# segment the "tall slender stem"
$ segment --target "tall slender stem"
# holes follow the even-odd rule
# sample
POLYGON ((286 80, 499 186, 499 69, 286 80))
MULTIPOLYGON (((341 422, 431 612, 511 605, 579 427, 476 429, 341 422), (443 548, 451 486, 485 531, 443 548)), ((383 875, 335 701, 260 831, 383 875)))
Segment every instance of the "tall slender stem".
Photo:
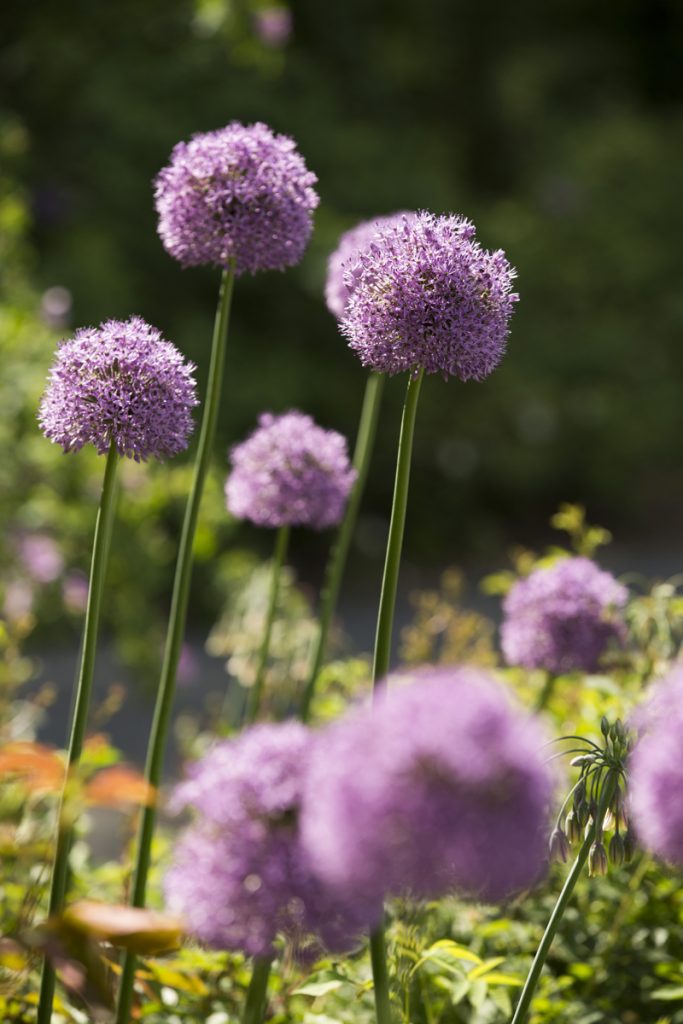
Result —
POLYGON ((553 693, 557 677, 554 673, 547 671, 545 674, 545 679, 534 706, 534 711, 537 713, 545 709, 553 693))
POLYGON ((569 902, 587 859, 593 842, 601 834, 604 817, 611 801, 617 780, 610 775, 606 780, 595 820, 584 840, 564 884, 549 920, 540 944, 535 955, 512 1019, 511 1024, 524 1024, 539 978, 565 910, 569 902))
POLYGON ((252 724, 256 721, 259 712, 268 659, 272 629, 275 617, 281 572, 289 542, 290 528, 287 524, 278 529, 272 565, 266 618, 255 680, 251 692, 248 712, 246 718, 247 724, 252 724))
MULTIPOLYGON (((234 280, 234 266, 230 265, 223 271, 214 328, 206 394, 192 484, 186 508, 179 548, 164 656, 149 742, 145 772, 147 781, 156 788, 160 784, 166 742, 174 696, 177 671, 185 631, 193 560, 193 546, 205 480, 211 460, 221 394, 227 337, 234 280)), ((157 808, 150 804, 143 809, 139 827, 137 857, 131 903, 138 908, 144 906, 157 808)), ((116 1018, 117 1024, 129 1024, 135 967, 135 955, 127 951, 124 959, 116 1018)))
POLYGON ((302 722, 308 720, 317 680, 325 655, 328 633, 335 611, 342 579, 372 456, 384 382, 384 375, 373 373, 367 379, 353 459, 353 465, 357 472, 357 478, 348 501, 344 516, 327 564, 322 594, 317 637, 308 678, 302 697, 299 713, 302 722))
POLYGON ((242 1024, 261 1024, 265 1010, 268 983, 272 961, 270 957, 259 957, 254 960, 253 970, 247 994, 242 1020, 242 1024))
MULTIPOLYGON (((93 681, 99 623, 103 591, 116 503, 116 481, 119 456, 115 446, 112 442, 106 460, 102 491, 95 529, 83 639, 72 721, 68 755, 68 768, 72 769, 79 762, 83 746, 93 681)), ((49 916, 59 913, 64 904, 68 881, 69 856, 73 837, 73 828, 62 820, 64 792, 59 807, 57 844, 53 868, 49 901, 49 916)), ((50 1024, 55 990, 55 971, 46 959, 43 966, 37 1020, 37 1024, 50 1024)))
MULTIPOLYGON (((418 399, 424 371, 420 370, 416 376, 409 379, 404 406, 399 439, 392 507, 378 615, 373 664, 373 686, 376 692, 377 684, 389 670, 395 605, 406 514, 414 431, 418 399)), ((370 950, 373 974, 376 1015, 378 1024, 391 1024, 391 1015, 384 929, 382 924, 370 933, 370 950)))

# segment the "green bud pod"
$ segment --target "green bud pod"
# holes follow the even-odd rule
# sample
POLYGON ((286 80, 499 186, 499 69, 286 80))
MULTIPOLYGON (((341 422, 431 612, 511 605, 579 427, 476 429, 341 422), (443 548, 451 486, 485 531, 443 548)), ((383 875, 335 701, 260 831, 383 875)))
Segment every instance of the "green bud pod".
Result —
POLYGON ((603 876, 607 874, 608 866, 608 859, 607 854, 602 842, 594 842, 591 846, 589 853, 588 864, 588 871, 589 877, 603 876))
POLYGON ((571 810, 567 815, 565 821, 565 830, 570 843, 578 842, 581 838, 581 825, 575 811, 571 810))
POLYGON ((637 847, 634 834, 630 827, 626 831, 623 842, 624 846, 624 858, 626 863, 630 863, 633 858, 637 847))
POLYGON ((624 841, 619 833, 615 833, 610 842, 609 847, 609 858, 612 863, 619 866, 624 862, 625 856, 624 841))
POLYGON ((600 725, 601 731, 605 739, 607 739, 609 734, 610 729, 610 725, 606 716, 602 716, 600 725))

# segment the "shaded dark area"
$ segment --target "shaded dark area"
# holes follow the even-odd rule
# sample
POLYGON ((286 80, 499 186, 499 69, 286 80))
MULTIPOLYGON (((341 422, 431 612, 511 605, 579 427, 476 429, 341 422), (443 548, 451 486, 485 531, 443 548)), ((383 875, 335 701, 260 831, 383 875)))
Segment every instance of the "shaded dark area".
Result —
MULTIPOLYGON (((218 275, 209 271, 183 271, 166 256, 157 238, 150 183, 177 140, 235 119, 261 119, 294 137, 319 180, 321 199, 312 246, 300 268, 238 282, 221 444, 241 438, 262 408, 302 407, 324 423, 354 435, 365 373, 347 349, 321 299, 327 257, 342 230, 362 218, 404 207, 461 212, 475 219, 483 245, 505 248, 519 272, 520 301, 506 361, 485 385, 428 380, 419 416, 408 546, 413 556, 430 564, 492 552, 511 540, 535 538, 560 500, 584 501, 593 517, 630 539, 678 527, 671 496, 683 489, 680 456, 683 305, 679 251, 683 220, 679 181, 683 146, 682 8, 676 2, 568 3, 472 4, 299 0, 291 5, 293 34, 279 49, 256 38, 251 3, 123 0, 116 4, 10 2, 4 5, 0 79, 4 115, 22 124, 27 142, 9 168, 27 186, 31 217, 32 275, 42 289, 61 284, 73 294, 72 326, 139 312, 202 364, 207 351, 218 275)), ((386 517, 404 381, 389 386, 366 505, 366 535, 386 517)))

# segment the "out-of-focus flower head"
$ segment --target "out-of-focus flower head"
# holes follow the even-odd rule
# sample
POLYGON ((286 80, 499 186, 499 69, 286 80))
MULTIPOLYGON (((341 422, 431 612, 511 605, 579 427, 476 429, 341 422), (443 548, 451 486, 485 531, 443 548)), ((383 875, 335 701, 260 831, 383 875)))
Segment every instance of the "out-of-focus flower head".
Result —
POLYGON ((628 597, 628 591, 611 574, 601 569, 588 558, 578 556, 561 559, 548 566, 540 567, 515 583, 503 601, 504 618, 501 631, 502 650, 508 663, 530 669, 543 669, 556 674, 579 670, 589 672, 596 671, 609 645, 624 643, 625 627, 620 611, 628 597))
POLYGON ((370 909, 380 895, 411 894, 429 899, 454 891, 494 900, 536 882, 546 862, 548 813, 552 784, 542 753, 543 738, 535 722, 510 706, 506 693, 488 674, 478 669, 438 667, 419 670, 408 687, 394 679, 371 709, 353 713, 320 735, 309 767, 302 819, 302 836, 316 870, 340 895, 353 893, 356 901, 366 900, 370 909))
POLYGON ((329 257, 325 290, 325 297, 328 308, 338 319, 342 317, 352 291, 345 281, 345 269, 350 260, 357 260, 357 254, 371 242, 379 229, 399 223, 405 218, 410 219, 415 215, 405 211, 379 217, 361 222, 341 235, 336 248, 329 257))
POLYGON ((297 722, 253 727, 235 740, 220 744, 192 767, 189 779, 175 790, 174 808, 193 806, 198 816, 176 846, 173 864, 164 881, 168 905, 183 915, 192 934, 215 948, 242 951, 249 955, 271 955, 276 934, 282 932, 298 941, 313 933, 331 950, 348 949, 368 922, 356 913, 354 904, 341 905, 312 873, 305 851, 301 848, 298 823, 303 782, 310 750, 310 732, 297 722))
POLYGON ((653 853, 683 868, 683 712, 683 664, 678 663, 668 676, 657 684, 645 705, 635 717, 635 723, 642 733, 631 756, 629 764, 629 798, 630 810, 637 835, 642 844, 653 853))
POLYGON ((261 526, 273 527, 303 525, 319 529, 337 524, 342 518, 348 497, 357 475, 349 461, 346 439, 338 433, 318 427, 311 417, 295 410, 281 415, 265 413, 259 417, 259 426, 246 440, 233 448, 231 454, 232 470, 226 481, 225 490, 228 510, 238 519, 247 519, 261 526))
POLYGON ((515 272, 502 251, 488 252, 476 242, 474 225, 465 218, 420 212, 379 229, 372 240, 347 262, 344 281, 351 294, 341 320, 341 330, 365 366, 379 372, 393 373, 423 371, 468 380, 482 380, 496 368, 505 351, 511 314, 518 296, 511 290, 515 272))
POLYGON ((19 537, 17 544, 17 548, 20 559, 27 572, 36 582, 45 584, 53 581, 59 577, 64 567, 64 559, 57 543, 50 536, 43 534, 26 534, 19 537))
POLYGON ((312 214, 320 201, 313 187, 318 179, 307 168, 292 139, 275 133, 262 122, 249 125, 232 122, 223 129, 193 136, 189 143, 180 142, 174 148, 169 165, 162 169, 155 181, 155 204, 159 219, 159 233, 167 252, 184 266, 211 265, 226 267, 232 262, 236 275, 292 266, 301 260, 312 231, 312 214))
POLYGON ((273 48, 281 48, 287 43, 292 33, 293 24, 291 11, 287 7, 281 6, 270 6, 256 11, 253 16, 253 21, 255 33, 264 45, 273 48))
POLYGON ((75 571, 70 573, 63 579, 62 590, 62 595, 65 606, 71 612, 75 614, 79 614, 85 611, 87 604, 89 586, 87 577, 81 572, 75 571))
POLYGON ((186 449, 193 426, 192 409, 197 403, 192 363, 186 361, 176 347, 163 339, 159 331, 137 316, 125 321, 108 321, 96 328, 82 328, 72 338, 60 345, 40 407, 39 420, 44 433, 52 441, 61 445, 65 452, 77 451, 90 442, 103 455, 114 444, 119 454, 140 461, 152 456, 162 460, 186 449))

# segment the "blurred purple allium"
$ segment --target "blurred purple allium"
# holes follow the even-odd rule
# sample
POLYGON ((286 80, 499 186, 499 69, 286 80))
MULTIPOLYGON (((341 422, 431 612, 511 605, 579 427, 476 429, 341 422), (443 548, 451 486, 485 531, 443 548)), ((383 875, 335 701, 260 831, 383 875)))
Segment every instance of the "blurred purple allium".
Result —
POLYGON ((310 731, 296 722, 255 726, 234 740, 221 743, 192 767, 189 779, 177 788, 172 805, 177 809, 191 805, 199 814, 176 846, 173 865, 166 876, 164 886, 168 905, 183 915, 191 932, 208 945, 258 956, 271 954, 276 933, 283 932, 297 941, 316 934, 330 950, 349 949, 367 923, 362 916, 354 917, 354 904, 342 907, 312 874, 307 857, 300 844, 298 823, 304 777, 311 745, 310 731))
POLYGON ((286 44, 292 34, 292 14, 288 8, 281 6, 272 6, 256 11, 253 16, 253 21, 255 33, 264 45, 273 48, 281 48, 286 44))
POLYGON ((180 142, 174 148, 169 165, 162 169, 155 181, 155 204, 159 219, 159 233, 167 252, 185 266, 210 264, 225 268, 233 259, 236 274, 289 267, 301 260, 312 231, 312 214, 320 201, 313 187, 318 179, 309 171, 291 138, 275 134, 264 123, 245 125, 233 121, 223 129, 193 136, 189 143, 180 142))
POLYGON ((88 579, 82 572, 75 571, 68 574, 63 581, 62 590, 62 595, 65 606, 71 612, 77 614, 84 612, 87 606, 87 602, 89 589, 88 579))
POLYGON ((627 601, 628 591, 611 574, 601 569, 588 558, 578 556, 561 559, 549 566, 539 568, 514 584, 503 602, 504 618, 501 629, 501 642, 504 655, 508 664, 560 674, 576 670, 591 672, 598 670, 602 657, 610 644, 624 644, 626 627, 619 611, 627 601))
POLYGON ((228 510, 238 519, 247 519, 260 526, 304 525, 319 529, 337 524, 342 518, 348 497, 357 475, 349 461, 346 439, 338 433, 318 427, 311 417, 297 411, 290 411, 281 415, 265 413, 259 417, 259 426, 245 441, 233 448, 231 454, 232 470, 226 481, 225 490, 228 510))
POLYGON ((535 721, 510 707, 506 692, 485 672, 472 668, 425 668, 414 673, 415 681, 405 687, 393 680, 372 708, 356 712, 319 735, 308 775, 301 826, 302 836, 316 870, 341 896, 348 893, 371 908, 379 896, 409 893, 420 898, 435 898, 453 890, 485 899, 497 899, 536 882, 546 863, 548 813, 552 782, 543 758, 543 737, 535 721))
POLYGON ((107 321, 98 327, 79 329, 72 339, 61 343, 39 411, 40 424, 48 439, 61 445, 65 452, 76 451, 91 442, 102 455, 114 443, 119 453, 139 461, 153 456, 161 460, 186 449, 193 426, 191 411, 197 403, 193 373, 195 365, 185 360, 175 346, 163 339, 159 331, 137 316, 125 321, 107 321))
POLYGON ((343 315, 351 293, 351 286, 345 282, 345 269, 350 260, 357 258, 357 254, 371 242, 378 230, 401 222, 403 218, 412 219, 414 215, 406 211, 396 213, 361 222, 341 235, 336 248, 329 257, 325 290, 326 303, 331 313, 339 319, 343 315))
POLYGON ((683 716, 683 664, 678 663, 664 680, 658 683, 649 699, 636 717, 636 722, 642 733, 629 760, 629 801, 632 820, 639 839, 652 853, 683 867, 683 716))
POLYGON ((37 582, 44 584, 50 583, 59 577, 64 567, 64 560, 58 545, 52 538, 44 534, 27 534, 20 537, 17 542, 17 550, 22 563, 28 574, 37 582))
POLYGON ((341 330, 366 367, 391 374, 422 369, 429 373, 455 376, 462 380, 482 380, 494 370, 505 352, 509 319, 518 296, 510 290, 516 273, 501 250, 490 252, 481 248, 475 239, 475 226, 465 218, 421 212, 380 228, 368 246, 347 262, 344 281, 351 294, 341 321, 341 330))

